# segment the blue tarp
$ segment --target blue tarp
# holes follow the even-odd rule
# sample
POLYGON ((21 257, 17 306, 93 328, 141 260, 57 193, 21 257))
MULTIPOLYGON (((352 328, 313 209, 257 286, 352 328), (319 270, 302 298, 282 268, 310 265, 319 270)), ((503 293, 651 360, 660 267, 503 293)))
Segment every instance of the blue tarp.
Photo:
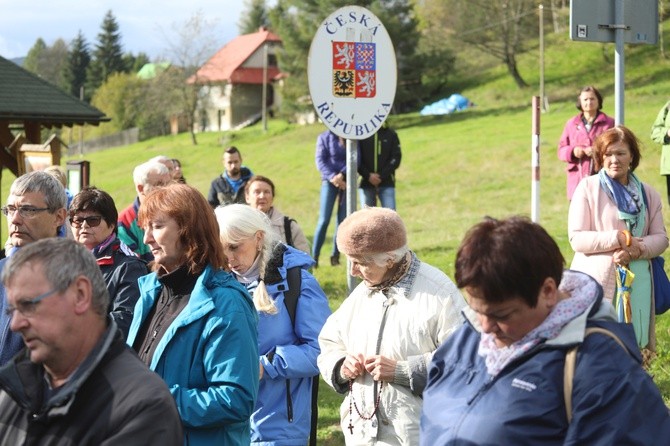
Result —
POLYGON ((468 99, 459 94, 452 94, 449 98, 445 98, 431 104, 424 106, 420 113, 422 115, 441 115, 448 114, 465 109, 472 105, 468 99))

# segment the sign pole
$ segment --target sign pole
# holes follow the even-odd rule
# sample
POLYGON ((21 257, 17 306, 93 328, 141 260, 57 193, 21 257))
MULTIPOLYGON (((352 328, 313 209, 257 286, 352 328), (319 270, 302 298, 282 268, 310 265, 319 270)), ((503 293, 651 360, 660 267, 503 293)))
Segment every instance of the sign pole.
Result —
POLYGON ((540 177, 540 153, 539 149, 540 133, 540 97, 536 96, 533 96, 532 101, 532 145, 531 149, 532 155, 532 172, 531 195, 531 220, 536 223, 539 223, 539 199, 540 177))
POLYGON ((624 23, 624 0, 615 0, 614 11, 615 22, 614 26, 615 30, 615 71, 614 75, 615 79, 615 125, 624 125, 624 58, 624 31, 626 27, 624 23))
MULTIPOLYGON (((310 94, 318 118, 329 130, 346 141, 346 177, 347 216, 356 211, 357 179, 357 142, 375 135, 391 112, 397 85, 397 68, 393 44, 389 35, 378 17, 368 10, 358 6, 345 6, 335 11, 320 24, 311 44, 308 59, 308 79, 310 94)), ((347 280, 349 292, 355 287, 355 279, 349 275, 351 265, 347 262, 347 280)))
MULTIPOLYGON (((346 196, 346 210, 347 216, 356 211, 357 205, 357 200, 356 193, 357 189, 356 185, 357 179, 357 164, 358 140, 346 139, 346 181, 347 185, 346 196)), ((347 278, 348 292, 351 293, 357 284, 355 278, 349 274, 351 270, 350 262, 347 258, 347 278)))

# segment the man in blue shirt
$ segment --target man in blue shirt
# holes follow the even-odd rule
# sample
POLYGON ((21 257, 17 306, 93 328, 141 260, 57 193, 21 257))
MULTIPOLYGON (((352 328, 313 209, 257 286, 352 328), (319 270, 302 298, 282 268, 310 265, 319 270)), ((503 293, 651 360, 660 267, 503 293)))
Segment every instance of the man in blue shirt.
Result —
POLYGON ((246 203, 244 189, 247 182, 253 174, 250 169, 242 165, 242 157, 240 152, 235 146, 231 146, 224 152, 223 157, 224 173, 213 180, 208 195, 208 201, 213 208, 215 208, 220 205, 225 205, 233 203, 246 203))

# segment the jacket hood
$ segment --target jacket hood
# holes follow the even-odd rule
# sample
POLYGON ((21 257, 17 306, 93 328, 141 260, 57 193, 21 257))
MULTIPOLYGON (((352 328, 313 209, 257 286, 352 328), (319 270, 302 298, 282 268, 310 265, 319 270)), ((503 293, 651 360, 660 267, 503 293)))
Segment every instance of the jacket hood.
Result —
POLYGON ((302 269, 308 269, 314 265, 315 261, 307 254, 290 246, 281 243, 276 245, 272 257, 268 263, 264 277, 265 283, 268 289, 268 292, 272 294, 287 289, 287 270, 294 267, 298 267, 302 269))

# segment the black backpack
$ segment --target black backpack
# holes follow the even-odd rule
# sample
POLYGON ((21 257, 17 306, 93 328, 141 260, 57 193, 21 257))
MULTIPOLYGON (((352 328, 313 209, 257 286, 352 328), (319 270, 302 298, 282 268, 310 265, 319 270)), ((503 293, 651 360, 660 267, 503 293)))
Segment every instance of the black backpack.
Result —
MULTIPOLYGON (((300 297, 301 283, 301 268, 298 266, 287 269, 287 276, 288 288, 284 293, 284 302, 292 324, 295 329, 295 318, 298 298, 300 297)), ((318 399, 319 375, 315 375, 312 379, 311 412, 311 417, 309 446, 316 446, 316 441, 318 414, 318 399)), ((292 418, 292 409, 288 395, 290 394, 290 383, 288 379, 286 381, 289 418, 292 418)), ((291 223, 286 221, 288 227, 291 223)))

